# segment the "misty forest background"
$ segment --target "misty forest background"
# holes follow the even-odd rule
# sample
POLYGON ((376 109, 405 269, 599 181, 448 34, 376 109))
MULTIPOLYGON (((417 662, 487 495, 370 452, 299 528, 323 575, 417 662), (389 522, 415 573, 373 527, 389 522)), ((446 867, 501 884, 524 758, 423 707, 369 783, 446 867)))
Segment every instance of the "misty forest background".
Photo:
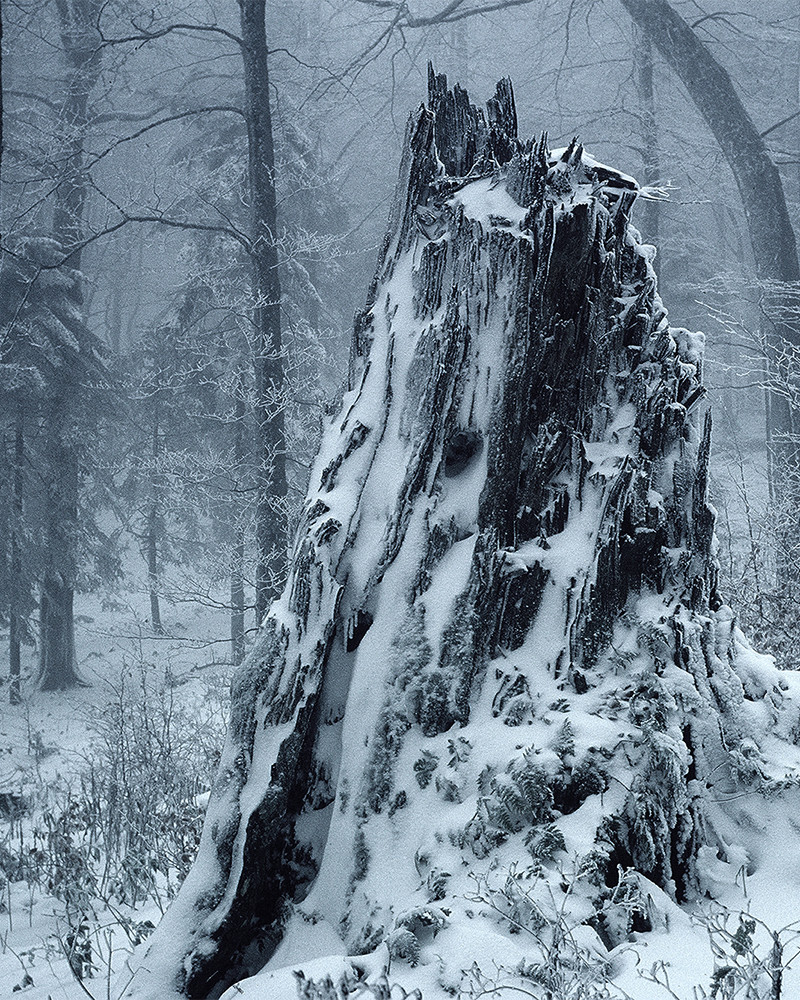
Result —
MULTIPOLYGON (((377 0, 212 0, 138 5, 130 0, 6 0, 2 9, 2 257, 0 272, 0 642, 3 702, 0 747, 0 896, 10 924, 34 923, 34 897, 58 901, 57 949, 79 979, 89 978, 118 949, 142 939, 188 869, 199 837, 205 793, 218 756, 228 680, 285 577, 286 555, 323 423, 339 401, 354 311, 362 307, 391 201, 406 117, 424 96, 428 61, 481 99, 504 74, 513 78, 522 135, 546 132, 554 149, 578 136, 593 156, 649 184, 653 197, 634 208, 634 223, 658 249, 655 268, 672 325, 704 330, 715 426, 711 490, 718 517, 722 586, 752 642, 792 669, 800 665, 800 527, 791 472, 800 371, 800 297, 796 248, 786 234, 758 235, 753 201, 785 199, 790 233, 800 225, 800 17, 795 0, 647 3, 630 0, 422 0, 414 4, 377 0), (713 126, 714 92, 699 96, 645 11, 660 6, 681 16, 714 69, 718 115, 713 126), (740 142, 757 142, 775 174, 762 170, 765 189, 749 191, 718 131, 725 126, 740 142), (68 761, 43 719, 59 709, 84 712, 84 741, 68 761), (124 944, 99 936, 99 913, 111 907, 124 944), (10 885, 29 886, 28 915, 15 914, 10 885), (737 93, 749 132, 727 111, 726 85, 737 93)), ((34 944, 17 977, 35 977, 34 944)))

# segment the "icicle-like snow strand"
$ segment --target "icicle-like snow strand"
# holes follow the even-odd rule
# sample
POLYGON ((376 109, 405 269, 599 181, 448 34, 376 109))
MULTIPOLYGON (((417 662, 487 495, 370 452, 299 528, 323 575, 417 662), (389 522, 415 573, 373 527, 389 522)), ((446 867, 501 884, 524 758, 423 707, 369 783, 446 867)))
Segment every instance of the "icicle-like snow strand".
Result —
MULTIPOLYGON (((485 113, 431 71, 428 101, 409 120, 393 213, 366 308, 355 324, 347 392, 315 464, 284 595, 269 611, 255 647, 234 678, 231 724, 196 863, 137 967, 127 995, 212 997, 274 956, 372 953, 413 966, 437 960, 439 988, 455 990, 464 959, 458 940, 491 956, 538 891, 564 892, 566 861, 585 883, 576 913, 603 948, 653 921, 641 884, 655 885, 679 902, 707 890, 701 858, 746 859, 720 799, 781 784, 768 748, 791 729, 780 673, 748 648, 718 593, 713 511, 706 500, 711 422, 702 405, 702 337, 668 327, 647 248, 628 224, 637 182, 591 158, 577 142, 553 153, 545 140, 519 141, 511 83, 502 80, 485 113), (490 874, 525 870, 518 914, 491 897, 490 874), (625 871, 638 873, 638 896, 613 909, 625 871)), ((783 739, 783 762, 794 767, 798 752, 783 739)))

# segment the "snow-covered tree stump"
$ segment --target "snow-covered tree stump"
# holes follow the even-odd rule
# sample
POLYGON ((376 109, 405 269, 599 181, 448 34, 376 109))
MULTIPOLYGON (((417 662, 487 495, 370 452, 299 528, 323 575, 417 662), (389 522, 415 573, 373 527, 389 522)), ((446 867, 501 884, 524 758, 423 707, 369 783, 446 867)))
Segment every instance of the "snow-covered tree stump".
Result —
POLYGON ((367 955, 413 966, 431 990, 457 990, 463 980, 465 940, 475 961, 507 956, 508 930, 546 931, 546 908, 568 898, 573 920, 606 949, 656 920, 645 888, 654 884, 679 903, 704 892, 707 864, 747 865, 720 800, 775 784, 784 771, 769 762, 775 746, 794 763, 794 714, 784 710, 781 674, 748 647, 718 593, 713 511, 707 500, 710 418, 702 412, 702 338, 668 326, 647 248, 628 224, 637 182, 591 159, 577 142, 562 151, 518 140, 511 84, 502 80, 485 114, 431 71, 429 100, 409 120, 394 210, 368 303, 355 325, 348 388, 315 466, 285 593, 270 609, 256 646, 235 677, 230 728, 196 864, 144 955, 128 994, 217 996, 236 978, 259 970, 280 944, 287 962, 320 954, 367 955))

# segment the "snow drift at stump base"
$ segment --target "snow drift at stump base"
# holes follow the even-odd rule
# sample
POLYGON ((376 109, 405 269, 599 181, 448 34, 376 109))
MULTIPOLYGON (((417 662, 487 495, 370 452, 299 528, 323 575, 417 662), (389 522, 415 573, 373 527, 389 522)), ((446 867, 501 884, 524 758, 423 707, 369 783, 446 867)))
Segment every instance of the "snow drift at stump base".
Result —
MULTIPOLYGON (((355 323, 347 391, 315 464, 284 595, 271 607, 254 648, 234 679, 230 727, 196 864, 137 966, 127 996, 214 996, 266 964, 307 967, 298 989, 316 997, 313 975, 393 977, 431 997, 486 990, 496 961, 533 988, 558 955, 572 955, 563 970, 602 982, 619 971, 611 960, 631 935, 655 936, 668 911, 757 870, 766 842, 758 815, 779 800, 785 815, 797 803, 798 711, 786 676, 749 648, 718 592, 713 511, 707 500, 710 417, 702 411, 702 336, 670 328, 656 289, 651 253, 628 223, 637 183, 588 156, 577 142, 552 154, 545 140, 519 141, 511 82, 501 81, 485 113, 431 71, 428 101, 409 120, 392 217, 366 308, 355 323)), ((279 978, 252 986, 276 997, 295 982, 279 978)))

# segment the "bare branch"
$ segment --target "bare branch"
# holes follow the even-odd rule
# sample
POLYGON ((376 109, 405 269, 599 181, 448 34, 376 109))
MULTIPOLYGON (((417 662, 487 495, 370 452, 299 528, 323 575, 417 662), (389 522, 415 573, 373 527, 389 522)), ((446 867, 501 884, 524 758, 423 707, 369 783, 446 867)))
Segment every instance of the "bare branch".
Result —
POLYGON ((115 38, 107 38, 101 34, 101 40, 98 49, 139 42, 150 42, 161 38, 173 33, 179 32, 183 33, 190 32, 211 33, 220 35, 237 44, 240 48, 244 46, 243 40, 234 33, 215 25, 203 25, 187 23, 176 23, 154 31, 149 31, 145 29, 139 29, 139 33, 115 38))
POLYGON ((363 5, 395 10, 396 16, 392 26, 415 28, 455 22, 472 17, 520 6, 527 6, 536 0, 497 0, 464 9, 464 0, 452 0, 440 11, 432 15, 418 16, 411 14, 405 1, 393 2, 389 0, 356 0, 363 5))
MULTIPOLYGON (((123 217, 116 222, 95 232, 66 250, 60 260, 51 264, 38 264, 39 272, 57 270, 66 265, 72 257, 80 253, 87 247, 102 238, 112 234, 133 223, 159 225, 180 230, 214 233, 226 236, 241 245, 248 255, 253 251, 250 242, 241 232, 230 226, 198 223, 157 214, 130 214, 117 207, 123 217)), ((2 245, 2 251, 17 257, 23 256, 2 245)))
POLYGON ((55 114, 60 114, 62 110, 61 106, 41 95, 35 93, 24 91, 20 91, 12 89, 4 89, 5 96, 35 101, 42 104, 55 114))
POLYGON ((762 138, 763 138, 800 116, 800 110, 798 110, 776 123, 766 130, 760 133, 762 138))
POLYGON ((214 113, 233 113, 245 117, 243 110, 235 106, 229 105, 218 105, 189 110, 169 116, 150 123, 133 133, 113 142, 101 152, 93 156, 86 165, 88 169, 125 143, 133 141, 150 131, 168 124, 201 114, 214 113))
MULTIPOLYGON (((253 250, 250 242, 243 233, 229 226, 198 223, 172 218, 157 214, 149 215, 133 215, 125 213, 125 218, 112 229, 119 229, 123 225, 130 223, 147 223, 161 225, 170 228, 185 230, 215 233, 227 236, 242 246, 249 255, 253 250)), ((96 239, 105 234, 105 231, 93 234, 92 240, 96 239)))

